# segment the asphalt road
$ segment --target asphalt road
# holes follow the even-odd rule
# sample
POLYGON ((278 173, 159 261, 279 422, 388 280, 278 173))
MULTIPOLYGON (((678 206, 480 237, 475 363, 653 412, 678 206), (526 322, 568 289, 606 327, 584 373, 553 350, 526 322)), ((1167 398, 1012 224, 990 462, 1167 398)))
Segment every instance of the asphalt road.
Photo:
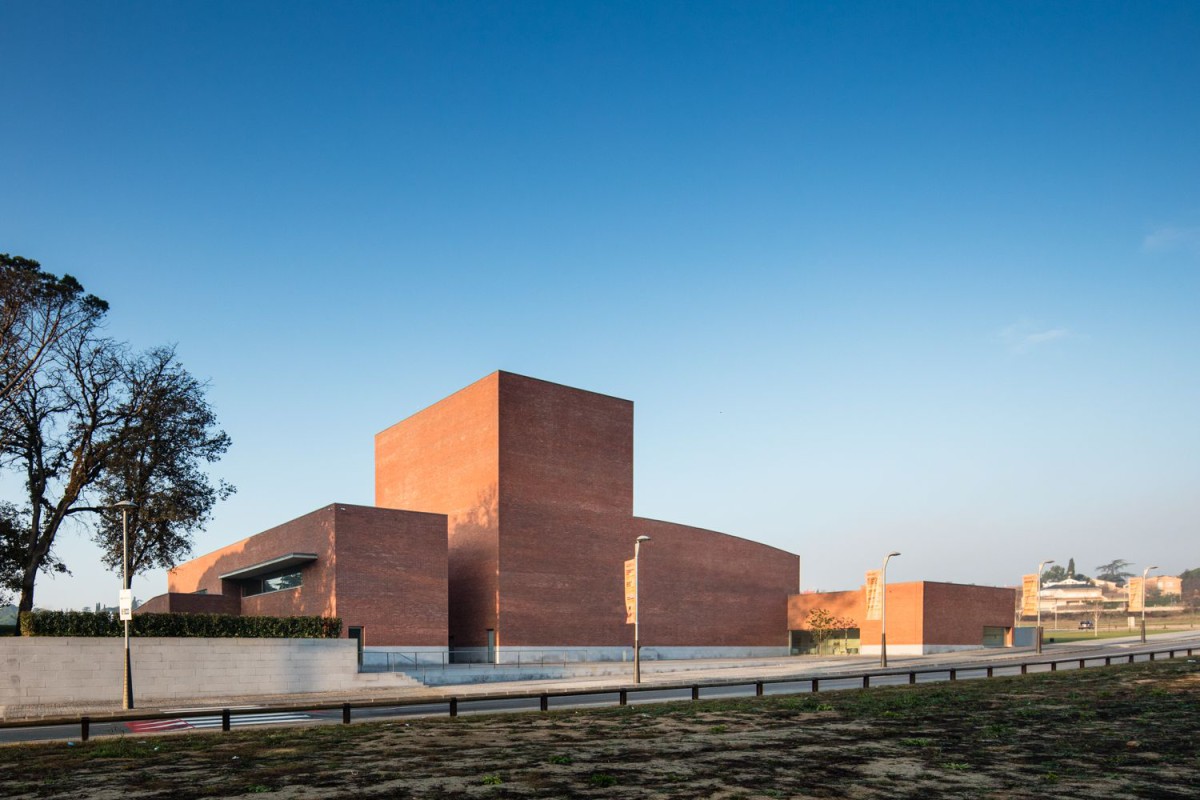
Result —
MULTIPOLYGON (((1020 661, 1066 659, 1056 667, 1060 672, 1079 668, 1078 658, 1089 659, 1089 667, 1102 665, 1104 656, 1127 659, 1132 650, 1200 647, 1200 636, 1184 636, 1176 638, 1153 640, 1146 645, 1120 640, 1102 640, 1057 647, 1039 657, 1028 650, 1019 653, 988 651, 892 660, 897 673, 870 677, 870 687, 908 684, 910 680, 909 670, 936 669, 941 671, 915 675, 917 684, 949 680, 948 669, 955 668, 958 680, 983 679, 989 666, 996 676, 1021 674, 1020 661)), ((211 714, 159 720, 122 722, 92 722, 90 736, 150 735, 221 728, 220 708, 206 709, 174 709, 181 714, 211 710, 211 714)), ((240 729, 264 725, 341 724, 341 709, 294 712, 269 712, 255 706, 232 707, 231 728, 240 729)), ((62 741, 68 746, 75 746, 81 733, 79 724, 0 729, 0 744, 43 741, 62 741)), ((819 679, 819 692, 863 688, 862 676, 834 678, 815 672, 794 681, 763 684, 764 695, 809 693, 812 689, 812 676, 819 679)), ((404 706, 353 708, 353 721, 414 718, 449 715, 449 701, 404 706)), ((502 712, 539 711, 539 698, 482 698, 458 697, 458 714, 463 715, 502 712)), ((598 689, 594 693, 549 698, 551 710, 617 705, 619 689, 598 689)), ((691 685, 628 690, 629 705, 691 700, 691 685)), ((700 689, 700 699, 753 696, 756 689, 754 676, 742 683, 700 689)), ((842 675, 852 670, 868 671, 861 660, 838 671, 842 675)), ((1051 671, 1049 664, 1028 665, 1028 673, 1051 671)), ((679 673, 679 684, 689 681, 686 673, 679 673)), ((1147 661, 1148 655, 1135 656, 1137 661, 1147 661)), ((543 690, 553 692, 555 687, 548 685, 543 690)))

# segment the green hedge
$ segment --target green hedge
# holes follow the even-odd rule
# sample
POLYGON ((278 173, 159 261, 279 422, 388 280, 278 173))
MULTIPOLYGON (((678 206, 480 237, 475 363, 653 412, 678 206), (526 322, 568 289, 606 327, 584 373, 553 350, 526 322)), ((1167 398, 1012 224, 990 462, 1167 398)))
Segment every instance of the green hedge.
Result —
MULTIPOLYGON (((130 628, 130 636, 151 637, 268 638, 338 638, 341 633, 342 621, 335 617, 278 617, 207 614, 146 613, 134 615, 130 628)), ((20 633, 25 636, 115 637, 123 635, 124 627, 116 612, 36 611, 20 614, 20 633)))

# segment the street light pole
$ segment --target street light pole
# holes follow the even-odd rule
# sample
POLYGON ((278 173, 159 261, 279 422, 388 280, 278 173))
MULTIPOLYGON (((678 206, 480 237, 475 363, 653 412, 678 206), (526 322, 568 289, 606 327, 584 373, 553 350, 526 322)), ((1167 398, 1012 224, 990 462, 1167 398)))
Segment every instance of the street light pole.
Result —
POLYGON ((1049 559, 1039 563, 1037 575, 1037 586, 1036 599, 1037 613, 1036 636, 1036 653, 1041 654, 1042 650, 1041 602, 1042 575, 1045 565, 1055 563, 1055 560, 1049 559))
POLYGON ((880 581, 881 617, 881 667, 887 667, 886 636, 886 571, 889 560, 893 557, 900 556, 900 552, 891 552, 884 558, 880 581))
POLYGON ((643 542, 647 542, 651 540, 649 536, 641 535, 635 541, 634 574, 634 683, 639 685, 641 681, 640 663, 640 547, 643 542))
MULTIPOLYGON (((123 703, 122 708, 128 710, 134 708, 130 641, 130 621, 126 618, 124 622, 124 644, 123 703)), ((116 503, 112 508, 120 508, 122 512, 123 543, 122 556, 122 584, 123 592, 128 592, 130 588, 130 569, 128 547, 128 513, 130 509, 137 509, 137 504, 127 500, 116 503)))
POLYGON ((1142 595, 1141 612, 1141 626, 1140 637, 1142 645, 1146 643, 1146 627, 1145 614, 1147 595, 1147 579, 1149 571, 1159 568, 1156 566, 1147 566, 1143 573, 1143 580, 1141 588, 1142 595))

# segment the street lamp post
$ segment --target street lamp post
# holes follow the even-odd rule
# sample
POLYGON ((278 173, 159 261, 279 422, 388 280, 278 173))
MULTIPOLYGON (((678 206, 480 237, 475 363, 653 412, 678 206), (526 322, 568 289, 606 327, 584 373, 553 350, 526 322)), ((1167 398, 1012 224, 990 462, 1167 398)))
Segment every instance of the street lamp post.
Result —
POLYGON ((1147 580, 1149 571, 1159 568, 1157 566, 1147 566, 1143 573, 1143 580, 1141 588, 1142 595, 1141 612, 1141 625, 1140 637, 1142 645, 1146 643, 1146 625, 1145 614, 1147 595, 1147 580))
POLYGON ((639 685, 641 681, 640 664, 640 561, 640 545, 651 540, 649 536, 641 535, 635 541, 634 568, 634 683, 639 685))
POLYGON ((1042 644, 1041 605, 1042 573, 1046 565, 1055 563, 1055 560, 1049 559, 1039 563, 1037 578, 1036 604, 1037 608, 1036 643, 1036 651, 1039 655, 1042 651, 1042 644))
POLYGON ((881 621, 881 667, 887 667, 886 636, 886 571, 889 560, 893 557, 900 556, 900 552, 891 552, 884 558, 880 579, 881 621))
MULTIPOLYGON (((130 642, 130 622, 127 617, 124 621, 124 666, 123 689, 123 709, 134 709, 132 674, 130 642)), ((136 509, 137 505, 131 501, 126 500, 117 503, 112 507, 121 509, 122 513, 123 543, 122 554, 122 582, 123 596, 130 591, 128 540, 128 514, 131 509, 136 509)))

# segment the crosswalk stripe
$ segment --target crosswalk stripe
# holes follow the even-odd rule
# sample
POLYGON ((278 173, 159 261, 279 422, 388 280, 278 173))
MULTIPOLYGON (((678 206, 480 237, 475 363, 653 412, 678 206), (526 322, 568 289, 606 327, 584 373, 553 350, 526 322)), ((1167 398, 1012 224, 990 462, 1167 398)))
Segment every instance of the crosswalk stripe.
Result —
MULTIPOLYGON (((187 728, 204 729, 222 727, 222 720, 221 716, 206 716, 187 719, 149 720, 133 721, 125 723, 127 728, 135 732, 151 732, 173 730, 187 728)), ((275 713, 231 715, 230 720, 231 727, 248 726, 306 721, 312 719, 310 715, 299 713, 280 712, 275 713)))

